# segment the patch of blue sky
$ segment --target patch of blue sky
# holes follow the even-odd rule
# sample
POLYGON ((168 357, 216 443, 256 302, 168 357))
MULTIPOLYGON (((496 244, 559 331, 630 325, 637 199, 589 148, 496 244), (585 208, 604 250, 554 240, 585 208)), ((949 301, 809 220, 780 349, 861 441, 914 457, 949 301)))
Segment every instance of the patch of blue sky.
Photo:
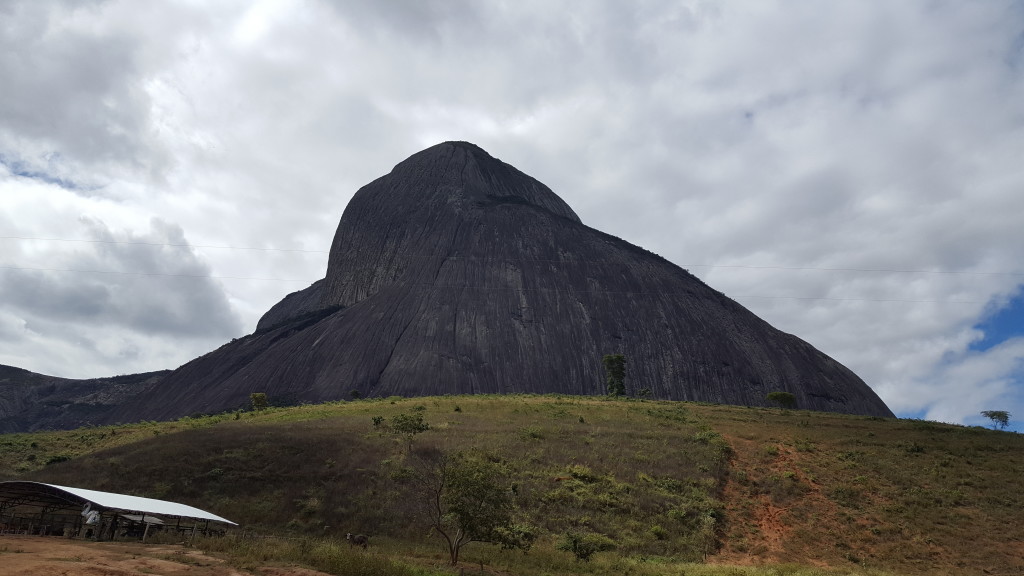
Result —
POLYGON ((1024 290, 1022 285, 1015 296, 1005 305, 991 312, 982 321, 975 325, 975 328, 985 334, 983 338, 971 344, 970 349, 977 351, 985 351, 1013 337, 1024 336, 1024 290))
MULTIPOLYGON (((908 420, 917 420, 928 421, 927 414, 928 408, 914 411, 903 411, 896 414, 898 418, 908 420)), ((963 425, 966 426, 977 426, 992 429, 993 422, 979 413, 977 415, 967 418, 963 425)), ((1005 430, 1009 432, 1020 432, 1024 431, 1024 421, 1015 413, 1011 411, 1009 423, 1005 430)))
POLYGON ((72 180, 60 177, 48 172, 32 168, 27 164, 19 160, 13 159, 0 153, 0 165, 5 166, 10 173, 15 176, 36 180, 49 184, 55 185, 68 190, 76 191, 85 189, 72 180))
POLYGON ((925 420, 928 412, 927 408, 914 411, 906 411, 900 412, 896 414, 898 418, 902 419, 919 420, 925 420))

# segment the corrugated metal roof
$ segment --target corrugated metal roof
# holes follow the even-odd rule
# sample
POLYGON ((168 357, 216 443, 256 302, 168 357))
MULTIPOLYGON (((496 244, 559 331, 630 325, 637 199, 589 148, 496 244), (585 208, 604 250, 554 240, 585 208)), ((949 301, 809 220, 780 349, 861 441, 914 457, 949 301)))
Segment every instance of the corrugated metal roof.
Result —
POLYGON ((215 521, 233 525, 237 524, 224 518, 197 508, 183 504, 155 499, 86 489, 35 482, 21 481, 0 482, 0 490, 4 485, 25 484, 44 486, 67 493, 104 508, 117 510, 121 511, 190 518, 215 521))

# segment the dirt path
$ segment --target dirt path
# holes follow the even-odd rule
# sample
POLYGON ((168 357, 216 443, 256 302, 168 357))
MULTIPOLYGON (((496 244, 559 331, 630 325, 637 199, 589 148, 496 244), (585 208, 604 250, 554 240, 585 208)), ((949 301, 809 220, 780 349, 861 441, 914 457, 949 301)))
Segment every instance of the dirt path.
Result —
POLYGON ((255 574, 235 569, 221 560, 198 551, 174 545, 150 545, 141 543, 107 542, 100 543, 51 537, 0 536, 0 576, 300 576, 327 576, 322 573, 298 568, 269 567, 260 569, 255 574))

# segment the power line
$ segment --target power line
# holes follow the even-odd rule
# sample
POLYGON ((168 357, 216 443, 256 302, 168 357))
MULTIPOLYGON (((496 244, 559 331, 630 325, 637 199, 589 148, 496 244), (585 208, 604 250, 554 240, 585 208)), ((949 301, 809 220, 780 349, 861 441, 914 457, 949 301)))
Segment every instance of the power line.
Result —
MULTIPOLYGON (((689 292, 639 291, 593 290, 578 290, 570 291, 565 289, 496 287, 461 285, 440 285, 421 283, 413 285, 422 289, 451 290, 473 290, 499 292, 503 291, 518 292, 544 292, 586 294, 614 294, 644 296, 689 295, 689 292)), ((0 269, 36 271, 85 273, 151 277, 177 277, 201 279, 221 279, 293 282, 312 283, 308 280, 256 277, 161 273, 155 272, 134 272, 28 267, 20 267, 0 265, 0 269)), ((743 295, 728 297, 734 300, 753 299, 853 302, 905 303, 972 304, 985 304, 987 301, 959 300, 895 299, 779 296, 743 295)))
POLYGON ((152 272, 138 272, 116 271, 90 270, 34 267, 23 267, 0 265, 0 269, 15 270, 62 272, 85 273, 115 275, 138 276, 169 277, 178 277, 202 279, 226 279, 249 280, 259 280, 289 282, 310 282, 306 280, 254 277, 209 275, 201 274, 179 274, 152 272))
POLYGON ((800 300, 819 300, 828 301, 851 302, 912 303, 929 303, 952 304, 986 304, 988 301, 958 300, 909 299, 856 298, 814 297, 784 296, 767 296, 746 295, 742 296, 728 296, 734 300, 747 299, 777 299, 800 300))
POLYGON ((908 269, 840 268, 822 267, 799 267, 777 266, 735 265, 719 265, 685 264, 681 267, 731 268, 748 269, 791 270, 824 271, 859 272, 898 273, 933 274, 946 275, 969 275, 992 276, 1007 276, 1024 277, 1024 273, 1012 272, 966 271, 951 271, 908 269))
POLYGON ((104 240, 92 239, 74 239, 54 238, 11 236, 0 236, 0 239, 46 241, 77 243, 131 245, 156 246, 163 247, 181 247, 222 249, 256 251, 292 252, 309 253, 329 253, 329 251, 319 250, 275 248, 210 245, 189 244, 131 241, 104 240))
MULTIPOLYGON (((897 273, 920 274, 1024 277, 1024 272, 986 271, 952 271, 917 269, 833 267, 784 266, 705 264, 684 263, 677 265, 683 268, 776 270, 880 273, 897 273)), ((297 249, 262 247, 250 247, 223 245, 212 245, 108 240, 52 238, 19 236, 0 236, 0 239, 46 241, 99 244, 132 245, 167 247, 180 247, 254 251, 328 254, 328 250, 297 249)), ((450 260, 519 262, 584 264, 588 263, 603 263, 606 261, 590 260, 485 258, 471 257, 449 256, 450 260)), ((427 255, 420 258, 435 258, 427 255)))

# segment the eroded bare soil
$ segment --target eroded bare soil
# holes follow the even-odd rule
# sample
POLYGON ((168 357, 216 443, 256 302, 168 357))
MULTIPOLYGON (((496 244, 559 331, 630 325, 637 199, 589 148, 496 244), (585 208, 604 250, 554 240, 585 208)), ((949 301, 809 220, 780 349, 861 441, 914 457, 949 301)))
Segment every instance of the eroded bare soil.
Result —
POLYGON ((326 576, 322 573, 297 567, 263 567, 254 572, 242 571, 227 564, 224 560, 206 555, 202 551, 175 545, 150 545, 141 543, 107 542, 95 542, 54 537, 0 536, 0 576, 237 576, 326 576))

